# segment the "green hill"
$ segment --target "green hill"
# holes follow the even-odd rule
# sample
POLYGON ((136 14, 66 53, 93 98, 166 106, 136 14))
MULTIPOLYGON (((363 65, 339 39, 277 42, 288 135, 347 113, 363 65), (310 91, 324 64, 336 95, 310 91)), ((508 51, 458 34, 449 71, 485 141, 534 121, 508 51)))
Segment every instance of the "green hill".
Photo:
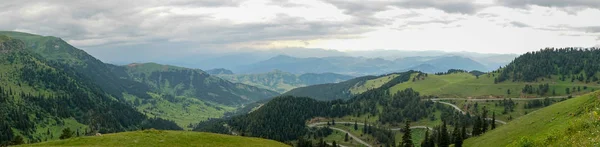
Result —
POLYGON ((600 135, 597 134, 600 129, 600 116, 597 114, 600 113, 600 92, 596 92, 567 100, 530 113, 511 122, 503 126, 489 132, 479 137, 474 137, 465 141, 465 146, 597 146, 600 141, 600 135))
POLYGON ((286 92, 294 88, 320 84, 341 82, 352 78, 352 76, 330 73, 324 73, 320 74, 312 73, 308 73, 299 75, 281 71, 277 70, 270 72, 266 73, 254 74, 221 74, 216 76, 237 83, 242 83, 263 88, 268 89, 282 93, 286 92))
POLYGON ((145 131, 128 132, 109 134, 104 134, 100 136, 81 137, 64 140, 24 145, 22 146, 42 146, 46 147, 61 146, 138 146, 142 147, 161 146, 175 146, 179 147, 190 146, 215 147, 213 146, 226 147, 236 147, 243 146, 252 147, 267 146, 271 147, 288 146, 288 145, 275 141, 271 140, 257 138, 233 136, 227 135, 209 133, 197 132, 171 131, 143 130, 145 131))
POLYGON ((68 128, 78 131, 82 134, 97 132, 103 133, 128 131, 143 128, 172 129, 180 129, 194 122, 223 116, 224 113, 232 111, 236 105, 244 104, 273 96, 278 93, 242 84, 235 84, 206 74, 200 70, 153 64, 139 68, 106 64, 83 51, 72 46, 60 38, 16 32, 0 31, 0 90, 2 92, 0 110, 0 145, 16 136, 23 136, 27 142, 37 142, 58 139, 61 129, 68 128), (172 122, 163 119, 174 120, 179 126, 172 122))
POLYGON ((26 48, 26 43, 16 39, 0 35, 0 88, 0 126, 0 145, 4 144, 15 136, 23 136, 28 142, 38 142, 44 140, 58 139, 57 131, 69 127, 82 133, 87 132, 113 132, 133 130, 146 126, 153 126, 160 129, 180 129, 170 122, 159 119, 150 119, 127 105, 119 102, 116 98, 106 93, 90 79, 69 66, 58 62, 49 61, 37 54, 26 48), (156 123, 163 123, 163 126, 155 126, 156 123))
POLYGON ((238 83, 233 83, 210 75, 199 69, 191 69, 153 63, 135 64, 135 63, 124 66, 124 68, 120 68, 127 73, 128 77, 122 77, 146 84, 153 89, 163 94, 167 94, 175 96, 182 96, 194 98, 205 101, 214 102, 220 104, 231 105, 244 104, 272 97, 278 94, 272 91, 238 83))

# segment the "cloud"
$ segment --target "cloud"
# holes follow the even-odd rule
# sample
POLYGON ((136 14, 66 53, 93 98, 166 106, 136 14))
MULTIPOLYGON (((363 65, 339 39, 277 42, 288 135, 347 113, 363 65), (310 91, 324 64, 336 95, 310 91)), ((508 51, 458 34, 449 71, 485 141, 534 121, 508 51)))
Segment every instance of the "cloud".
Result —
POLYGON ((513 21, 509 23, 511 24, 511 25, 516 27, 523 28, 532 27, 524 23, 515 21, 513 21))
POLYGON ((497 3, 507 6, 512 7, 522 7, 530 5, 535 5, 547 7, 581 7, 596 8, 600 8, 600 1, 596 0, 497 0, 497 3))

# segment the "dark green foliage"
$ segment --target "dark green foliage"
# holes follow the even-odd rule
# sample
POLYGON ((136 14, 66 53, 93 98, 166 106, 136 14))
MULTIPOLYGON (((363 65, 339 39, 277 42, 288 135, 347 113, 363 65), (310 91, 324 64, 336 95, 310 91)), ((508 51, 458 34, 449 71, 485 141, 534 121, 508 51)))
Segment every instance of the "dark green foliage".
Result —
MULTIPOLYGON (((210 101, 222 104, 231 105, 241 104, 269 98, 278 94, 275 92, 243 84, 234 83, 214 77, 198 69, 190 69, 179 67, 149 63, 144 64, 131 64, 126 66, 125 71, 130 77, 123 77, 125 78, 134 79, 136 81, 150 85, 153 90, 157 92, 177 96, 184 96, 196 98, 203 100, 210 101)), ((112 70, 117 70, 121 68, 116 67, 112 70)))
POLYGON ((234 130, 245 132, 251 136, 266 138, 281 141, 287 141, 295 139, 306 134, 307 130, 304 122, 310 118, 319 116, 330 117, 336 117, 343 116, 349 113, 347 108, 341 104, 341 101, 325 102, 318 101, 308 98, 300 98, 288 96, 283 96, 275 98, 265 105, 252 113, 232 118, 228 124, 232 126, 234 130))
POLYGON ((439 130, 438 145, 440 147, 448 147, 450 144, 450 135, 449 137, 447 126, 445 120, 439 130))
POLYGON ((405 124, 405 126, 403 130, 404 130, 404 134, 402 138, 402 142, 401 147, 414 147, 414 142, 413 144, 412 138, 410 126, 410 122, 407 121, 405 124))
POLYGON ((66 128, 62 130, 62 133, 59 138, 62 140, 63 139, 67 139, 73 137, 74 132, 73 131, 72 132, 70 128, 66 128))
MULTIPOLYGON (((25 49, 11 49, 11 52, 0 53, 0 65, 7 68, 0 69, 2 81, 8 81, 0 86, 0 120, 2 120, 0 124, 0 145, 13 138, 11 128, 19 130, 21 134, 33 142, 42 139, 30 137, 36 132, 36 125, 41 125, 50 120, 60 121, 67 118, 74 118, 78 122, 87 125, 94 131, 105 133, 138 129, 147 117, 129 106, 118 101, 121 97, 115 93, 111 94, 111 89, 103 89, 101 84, 92 77, 89 72, 83 72, 80 64, 69 64, 58 59, 52 60, 47 60, 41 56, 32 52, 30 48, 25 49), (25 88, 31 88, 35 91, 23 92, 25 88), (2 87, 9 83, 8 88, 2 87)), ((27 47, 43 47, 34 42, 27 42, 27 47)), ((63 47, 60 41, 56 42, 50 39, 50 43, 63 47)), ((92 57, 84 61, 96 61, 92 57)), ((101 74, 105 72, 96 72, 92 75, 101 74)), ((116 87, 121 90, 128 88, 116 87)), ((81 53, 74 51, 75 55, 81 53)), ((85 67, 92 67, 90 64, 85 67)), ((102 82, 111 82, 107 80, 102 82)))
POLYGON ((380 115, 379 121, 383 123, 387 123, 409 121, 416 121, 421 118, 428 116, 431 110, 430 109, 434 102, 428 101, 422 101, 419 93, 409 88, 410 89, 403 90, 398 92, 393 96, 391 96, 391 99, 385 99, 381 104, 385 106, 383 111, 380 115))
POLYGON ((463 142, 464 138, 462 135, 461 131, 458 126, 455 126, 454 130, 452 134, 452 140, 454 144, 455 147, 462 147, 463 142))
POLYGON ((345 135, 345 137, 344 141, 347 142, 349 141, 349 136, 347 132, 345 135))
POLYGON ((319 100, 325 100, 348 99, 352 97, 352 95, 349 90, 352 87, 356 85, 361 82, 365 82, 369 80, 379 78, 375 76, 366 76, 364 77, 360 77, 346 81, 338 83, 323 84, 304 87, 297 88, 289 91, 281 95, 290 95, 300 97, 310 97, 319 100))
POLYGON ((524 105, 524 108, 528 109, 535 108, 545 107, 550 105, 556 102, 556 100, 555 99, 545 98, 542 100, 538 99, 529 101, 524 105))
POLYGON ((9 144, 10 145, 18 145, 25 144, 25 142, 22 136, 17 136, 13 138, 9 144))
POLYGON ((226 121, 219 119, 211 119, 201 122, 194 127, 193 131, 206 132, 210 132, 224 134, 230 134, 230 133, 229 129, 224 126, 226 123, 226 121))
POLYGON ((571 77, 573 82, 576 79, 582 82, 589 82, 595 80, 595 75, 600 69, 600 51, 596 48, 561 48, 559 49, 549 48, 534 52, 529 52, 520 56, 500 71, 501 73, 498 78, 499 83, 507 80, 533 82, 540 78, 548 78, 552 75, 561 75, 561 81, 565 79, 565 75, 571 77))
POLYGON ((491 128, 492 130, 496 128, 496 121, 495 112, 493 112, 491 124, 491 128))

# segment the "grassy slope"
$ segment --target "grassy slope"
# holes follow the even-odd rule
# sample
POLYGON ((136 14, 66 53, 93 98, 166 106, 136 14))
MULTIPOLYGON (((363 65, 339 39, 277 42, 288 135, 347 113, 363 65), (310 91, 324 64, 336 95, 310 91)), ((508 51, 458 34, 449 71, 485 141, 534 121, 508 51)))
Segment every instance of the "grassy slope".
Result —
POLYGON ((371 89, 379 88, 380 87, 384 84, 388 82, 399 75, 397 74, 392 74, 387 76, 386 76, 375 79, 369 80, 359 85, 352 87, 350 90, 352 94, 359 94, 367 91, 371 89))
POLYGON ((600 119, 597 114, 600 110, 599 95, 600 93, 596 92, 555 104, 531 113, 525 116, 518 118, 506 125, 489 132, 479 137, 471 138, 465 141, 465 146, 523 146, 527 145, 534 146, 597 146, 600 141, 600 136, 598 130, 600 130, 600 119))
POLYGON ((270 140, 256 138, 232 136, 219 134, 196 132, 172 131, 167 131, 145 130, 146 131, 127 132, 112 134, 106 134, 102 136, 81 137, 64 140, 47 142, 29 145, 24 146, 141 146, 145 147, 152 146, 219 146, 236 146, 234 147, 243 146, 288 146, 282 143, 270 140))
MULTIPOLYGON (((230 112, 235 110, 235 108, 230 106, 222 105, 218 104, 214 104, 193 98, 179 96, 175 97, 180 100, 177 102, 173 102, 163 99, 159 94, 150 93, 153 102, 144 103, 139 105, 135 105, 136 109, 150 117, 154 117, 154 116, 174 121, 176 123, 182 128, 193 129, 188 127, 189 124, 194 124, 208 119, 209 118, 218 118, 224 115, 225 112, 230 112)), ((125 97, 126 99, 131 101, 139 99, 131 95, 125 97)))
POLYGON ((494 84, 494 75, 492 74, 488 76, 487 74, 482 75, 478 78, 468 73, 453 73, 455 74, 441 75, 436 75, 430 74, 423 79, 398 84, 391 88, 390 92, 394 93, 397 91, 408 88, 412 88, 424 95, 432 95, 442 97, 488 97, 492 96, 501 97, 540 97, 536 95, 521 94, 523 87, 527 84, 532 85, 537 88, 538 84, 550 84, 550 91, 544 96, 551 96, 553 88, 555 90, 557 95, 567 95, 565 89, 580 86, 582 91, 574 93, 578 94, 586 93, 596 89, 600 89, 600 85, 596 83, 588 83, 588 84, 580 82, 560 81, 557 76, 543 81, 540 79, 538 83, 515 82, 505 82, 494 84), (584 90, 583 87, 587 85, 588 89, 584 90), (511 93, 510 95, 506 93, 510 89, 511 93))

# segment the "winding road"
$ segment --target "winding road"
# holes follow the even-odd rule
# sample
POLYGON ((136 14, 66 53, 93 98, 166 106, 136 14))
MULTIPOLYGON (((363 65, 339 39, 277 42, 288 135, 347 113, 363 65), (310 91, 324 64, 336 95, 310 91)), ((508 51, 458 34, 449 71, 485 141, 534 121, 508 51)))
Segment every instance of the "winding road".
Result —
MULTIPOLYGON (((451 106, 455 109, 460 112, 464 115, 466 115, 466 112, 461 109, 457 106, 451 103, 439 101, 439 99, 433 100, 435 99, 430 99, 431 101, 436 102, 447 105, 451 106)), ((507 124, 507 122, 496 119, 495 122, 505 125, 503 124, 507 124)), ((492 120, 492 118, 486 118, 486 120, 492 120)))
MULTIPOLYGON (((503 98, 481 99, 476 99, 454 98, 436 98, 434 99, 425 99, 423 100, 428 100, 451 106, 452 107, 456 110, 460 112, 464 115, 468 114, 467 113, 454 104, 446 102, 441 101, 444 100, 457 100, 478 101, 491 101, 506 100, 503 98)), ((355 136, 349 132, 342 129, 329 126, 329 128, 343 132, 348 134, 351 138, 364 145, 369 147, 373 147, 372 146, 366 142, 355 136)), ((315 122, 317 123, 313 123, 306 125, 309 127, 324 127, 326 126, 323 126, 328 124, 328 122, 315 122)), ((506 98, 506 99, 517 100, 537 100, 546 99, 544 98, 506 98)), ((412 129, 426 129, 433 130, 433 128, 425 126, 413 126, 409 128, 412 129)), ((355 122, 334 122, 337 124, 355 124, 355 122)), ((561 96, 559 97, 546 97, 548 98, 553 99, 557 99, 568 98, 565 96, 561 96)), ((507 122, 500 120, 495 119, 497 120, 494 121, 501 124, 507 124, 507 122)), ((392 128, 389 130, 395 131, 399 131, 403 129, 404 128, 392 128)), ((357 125, 364 125, 366 124, 362 123, 356 122, 357 125)), ((486 120, 492 120, 492 118, 486 118, 486 120)))
MULTIPOLYGON (((336 127, 329 126, 329 128, 340 131, 346 133, 353 139, 362 144, 369 147, 372 147, 372 145, 371 145, 357 137, 352 134, 351 133, 339 128, 334 128, 336 127)), ((327 125, 328 122, 319 122, 310 124, 306 125, 309 127, 326 127, 323 125, 327 125)), ((425 126, 412 126, 414 127, 410 127, 410 129, 426 129, 433 130, 433 128, 425 126)), ((353 124, 356 122, 334 122, 337 124, 353 124)), ((395 131, 399 131, 403 129, 404 128, 392 128, 389 130, 395 131)), ((366 125, 363 123, 358 123, 358 122, 355 124, 360 125, 366 125)))

